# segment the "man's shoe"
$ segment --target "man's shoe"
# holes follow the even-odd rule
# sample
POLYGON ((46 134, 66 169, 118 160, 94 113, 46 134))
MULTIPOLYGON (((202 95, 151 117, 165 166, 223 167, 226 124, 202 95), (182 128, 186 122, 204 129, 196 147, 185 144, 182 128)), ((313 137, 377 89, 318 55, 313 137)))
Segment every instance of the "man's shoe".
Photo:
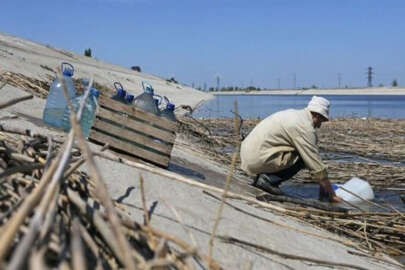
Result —
POLYGON ((276 195, 285 195, 281 189, 277 186, 275 186, 271 185, 268 178, 270 178, 265 174, 261 174, 255 179, 254 186, 256 187, 271 194, 276 195))

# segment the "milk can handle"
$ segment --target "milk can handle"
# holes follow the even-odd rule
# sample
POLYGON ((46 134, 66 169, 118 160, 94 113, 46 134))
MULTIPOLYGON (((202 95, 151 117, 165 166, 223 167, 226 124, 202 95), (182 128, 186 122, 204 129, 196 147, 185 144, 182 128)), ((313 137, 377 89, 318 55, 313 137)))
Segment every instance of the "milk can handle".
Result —
POLYGON ((122 84, 118 82, 114 82, 114 86, 116 90, 118 90, 122 89, 123 91, 123 87, 122 84))
POLYGON ((66 67, 66 66, 70 67, 72 71, 72 76, 74 73, 74 69, 73 65, 70 65, 72 64, 66 62, 62 62, 61 65, 61 69, 62 73, 63 71, 66 67))
POLYGON ((153 89, 152 85, 144 81, 142 81, 142 85, 144 92, 149 86, 153 91, 153 89))

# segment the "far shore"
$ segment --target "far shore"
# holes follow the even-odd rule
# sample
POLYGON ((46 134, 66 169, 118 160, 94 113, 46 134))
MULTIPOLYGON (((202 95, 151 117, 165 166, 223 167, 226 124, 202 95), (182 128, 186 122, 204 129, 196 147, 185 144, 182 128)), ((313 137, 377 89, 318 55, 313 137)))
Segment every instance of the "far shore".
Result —
POLYGON ((336 89, 279 89, 271 90, 249 91, 232 91, 210 92, 214 95, 405 95, 405 88, 390 88, 381 87, 377 88, 356 88, 348 89, 350 88, 336 89))

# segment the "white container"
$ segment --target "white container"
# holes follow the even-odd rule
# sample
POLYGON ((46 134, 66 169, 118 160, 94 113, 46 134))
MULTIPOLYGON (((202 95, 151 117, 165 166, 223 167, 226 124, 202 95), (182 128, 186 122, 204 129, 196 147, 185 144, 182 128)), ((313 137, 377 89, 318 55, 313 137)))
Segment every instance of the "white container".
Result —
POLYGON ((336 195, 346 201, 351 202, 359 202, 363 201, 359 198, 352 194, 350 194, 353 193, 362 198, 366 200, 373 200, 374 198, 374 193, 372 188, 368 182, 359 178, 355 177, 353 177, 343 185, 339 186, 335 191, 336 195), (351 193, 347 192, 345 191, 346 190, 350 191, 351 193), (343 187, 345 190, 344 190, 340 187, 343 187))

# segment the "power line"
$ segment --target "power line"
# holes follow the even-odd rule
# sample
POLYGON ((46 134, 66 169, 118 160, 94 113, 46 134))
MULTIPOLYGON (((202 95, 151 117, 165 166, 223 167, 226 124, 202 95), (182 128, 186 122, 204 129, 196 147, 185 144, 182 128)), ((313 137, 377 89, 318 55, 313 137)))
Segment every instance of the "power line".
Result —
POLYGON ((370 67, 368 67, 367 76, 367 85, 368 87, 372 87, 373 85, 372 86, 372 81, 374 73, 373 74, 373 69, 370 65, 370 67))
POLYGON ((218 74, 216 77, 216 85, 217 83, 216 87, 216 91, 219 91, 220 87, 220 77, 218 74))

